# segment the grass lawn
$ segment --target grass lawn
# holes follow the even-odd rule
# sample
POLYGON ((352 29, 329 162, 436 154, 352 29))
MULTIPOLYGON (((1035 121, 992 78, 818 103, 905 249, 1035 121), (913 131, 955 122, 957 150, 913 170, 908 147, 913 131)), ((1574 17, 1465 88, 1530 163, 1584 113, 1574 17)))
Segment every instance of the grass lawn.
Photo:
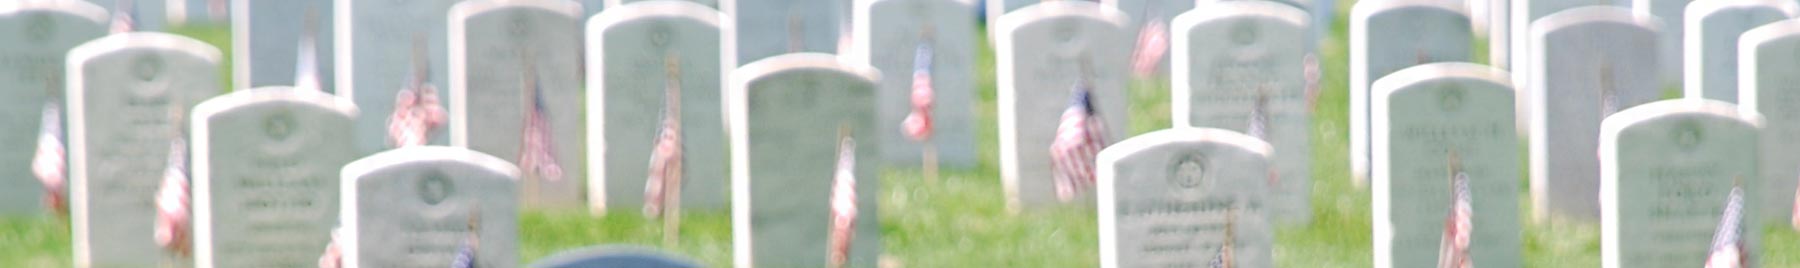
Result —
MULTIPOLYGON (((935 184, 922 181, 916 168, 892 167, 882 170, 881 214, 885 267, 1096 267, 1098 262, 1098 234, 1096 212, 1085 208, 1027 211, 1017 215, 1007 212, 998 177, 993 53, 984 43, 978 69, 981 78, 978 105, 981 164, 974 170, 946 170, 935 184)), ((1324 70, 1313 130, 1313 220, 1310 225, 1277 227, 1275 255, 1278 267, 1368 267, 1372 265, 1370 192, 1352 187, 1347 164, 1347 65, 1345 15, 1339 15, 1330 38, 1320 43, 1324 70)), ((600 244, 634 244, 661 247, 695 257, 712 267, 730 267, 731 236, 729 215, 723 211, 693 212, 684 217, 680 242, 663 246, 661 225, 629 212, 597 217, 582 211, 526 211, 521 216, 521 264, 562 250, 600 244)), ((69 230, 60 220, 37 218, 0 218, 0 267, 67 267, 71 258, 69 230)), ((1524 240, 1525 267, 1599 267, 1599 227, 1592 224, 1525 225, 1524 240)), ((1169 125, 1170 110, 1166 85, 1138 81, 1129 95, 1133 104, 1130 131, 1135 134, 1164 128, 1169 125)), ((1768 225, 1761 253, 1767 267, 1800 267, 1800 254, 1779 254, 1800 252, 1800 237, 1783 225, 1768 225)), ((219 27, 175 31, 203 39, 227 50, 228 32, 219 27)), ((1346 14, 1351 3, 1339 3, 1340 14, 1346 14)))

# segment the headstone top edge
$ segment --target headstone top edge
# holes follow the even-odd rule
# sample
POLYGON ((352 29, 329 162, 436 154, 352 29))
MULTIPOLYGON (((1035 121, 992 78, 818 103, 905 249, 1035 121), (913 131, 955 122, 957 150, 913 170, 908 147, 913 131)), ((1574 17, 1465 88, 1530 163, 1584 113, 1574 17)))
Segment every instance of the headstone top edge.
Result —
MULTIPOLYGON (((1601 127, 1601 140, 1607 140, 1616 137, 1624 131, 1640 123, 1659 120, 1664 118, 1697 115, 1730 119, 1758 129, 1762 128, 1763 124, 1762 116, 1754 112, 1740 111, 1735 104, 1717 100, 1689 98, 1657 101, 1636 106, 1622 110, 1602 120, 1601 127)), ((1607 146, 1603 141, 1602 146, 1607 146)))
POLYGON ((20 13, 36 11, 60 11, 77 15, 97 23, 106 23, 109 19, 109 15, 106 8, 97 5, 87 1, 23 1, 9 6, 0 6, 0 16, 10 16, 20 13))
POLYGON ((344 166, 340 175, 344 178, 349 179, 362 180, 364 175, 375 173, 399 164, 417 161, 449 161, 470 164, 510 178, 518 178, 521 173, 517 167, 505 160, 486 154, 464 148, 444 146, 413 146, 380 152, 354 161, 344 166))
POLYGON ((1307 27, 1311 22, 1308 13, 1304 10, 1285 4, 1266 1, 1223 1, 1205 5, 1206 9, 1197 9, 1177 15, 1171 23, 1177 29, 1187 29, 1201 24, 1218 20, 1245 18, 1271 18, 1300 27, 1307 27))
POLYGON ((1465 6, 1454 1, 1444 0, 1384 0, 1382 1, 1360 1, 1352 7, 1351 18, 1358 20, 1370 17, 1378 14, 1396 10, 1417 8, 1424 9, 1437 9, 1445 11, 1449 11, 1465 17, 1469 17, 1469 12, 1465 6))
POLYGON ((1233 145, 1244 149, 1253 154, 1268 158, 1273 156, 1273 148, 1269 143, 1257 138, 1238 132, 1224 129, 1188 127, 1176 127, 1146 133, 1131 137, 1105 148, 1098 154, 1096 163, 1115 163, 1123 159, 1157 146, 1172 144, 1189 143, 1213 143, 1233 145))
POLYGON ((752 79, 780 72, 808 69, 815 69, 835 71, 845 73, 872 81, 879 81, 882 75, 872 67, 860 62, 844 60, 833 54, 810 52, 801 52, 778 55, 752 62, 732 71, 730 76, 733 91, 746 91, 752 79))
POLYGON ((531 8, 553 12, 570 17, 578 18, 582 16, 582 7, 580 3, 569 0, 508 0, 504 1, 486 0, 478 0, 474 1, 463 1, 454 5, 450 9, 447 17, 453 20, 475 16, 489 12, 523 8, 531 8))
POLYGON ((731 21, 725 19, 725 14, 710 7, 689 1, 642 1, 609 8, 589 18, 586 26, 590 35, 597 34, 621 23, 643 18, 660 17, 688 19, 704 22, 723 29, 731 21))
POLYGON ((1511 93, 1516 91, 1510 80, 1510 74, 1503 70, 1485 65, 1463 62, 1437 62, 1405 68, 1376 80, 1370 87, 1378 96, 1389 96, 1405 90, 1412 89, 1418 84, 1448 79, 1471 80, 1483 81, 1504 87, 1507 92, 1511 93))
POLYGON ((310 90, 300 90, 287 86, 267 86, 244 90, 240 90, 206 100, 195 106, 191 117, 198 121, 219 114, 264 103, 299 103, 321 108, 354 118, 359 112, 353 101, 343 97, 326 93, 310 90))
POLYGON ((1128 25, 1128 16, 1116 8, 1085 1, 1045 1, 1002 14, 997 20, 998 27, 996 32, 1003 33, 1010 33, 1031 22, 1048 19, 1065 17, 1086 18, 1096 20, 1123 29, 1128 25))
POLYGON ((67 58, 71 70, 94 58, 132 48, 138 48, 168 50, 183 52, 213 63, 220 63, 222 55, 219 49, 201 41, 188 37, 166 33, 154 32, 132 32, 108 35, 82 44, 70 50, 67 58))
POLYGON ((1800 37, 1800 19, 1786 19, 1755 27, 1743 33, 1740 38, 1740 49, 1745 48, 1753 48, 1766 42, 1781 39, 1786 39, 1800 37))
POLYGON ((1790 17, 1800 15, 1800 4, 1792 1, 1776 0, 1712 0, 1708 1, 1693 1, 1684 8, 1684 17, 1688 17, 1692 20, 1697 20, 1711 13, 1739 9, 1773 8, 1785 13, 1790 17), (1693 14, 1690 16, 1686 16, 1686 14, 1693 14))
MULTIPOLYGON (((947 3, 959 5, 960 8, 972 8, 976 5, 974 0, 854 0, 853 5, 859 9, 878 4, 909 2, 932 2, 947 3)), ((1116 7, 1116 4, 1108 4, 1108 2, 1117 0, 1106 0, 1101 2, 1103 6, 1116 7)))
POLYGON ((1569 9, 1547 15, 1535 21, 1530 23, 1531 36, 1539 36, 1563 28, 1597 22, 1609 22, 1639 26, 1649 29, 1654 32, 1660 32, 1663 26, 1655 18, 1646 16, 1638 16, 1629 8, 1613 6, 1584 6, 1569 9))

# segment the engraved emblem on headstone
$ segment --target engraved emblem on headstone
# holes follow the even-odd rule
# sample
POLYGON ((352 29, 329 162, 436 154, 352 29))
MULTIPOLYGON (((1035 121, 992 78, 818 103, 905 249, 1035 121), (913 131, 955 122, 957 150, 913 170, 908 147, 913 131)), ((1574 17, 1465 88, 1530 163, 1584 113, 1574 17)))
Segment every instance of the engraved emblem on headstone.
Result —
POLYGON ((166 63, 163 59, 155 55, 142 55, 132 61, 129 75, 133 78, 137 79, 142 84, 133 90, 132 95, 138 99, 137 101, 150 101, 150 99, 165 97, 166 93, 169 89, 168 81, 161 81, 166 63))
POLYGON ((1677 127, 1672 135, 1674 139, 1674 143, 1683 151, 1692 151, 1697 148, 1701 139, 1703 134, 1701 130, 1702 127, 1699 122, 1693 121, 1682 122, 1680 127, 1677 127))
POLYGON ((264 126, 265 134, 274 140, 279 141, 286 140, 291 136, 295 122, 292 114, 284 112, 269 116, 264 122, 264 126))
POLYGON ((1239 22, 1234 25, 1231 34, 1231 40, 1238 45, 1250 45, 1254 43, 1258 37, 1258 31, 1256 22, 1248 21, 1242 21, 1244 22, 1239 22))
POLYGON ((437 205, 449 196, 454 190, 454 185, 447 179, 445 174, 440 172, 429 173, 419 180, 417 187, 418 195, 427 205, 437 205))
POLYGON ((49 40, 53 33, 56 25, 54 20, 48 15, 39 14, 30 18, 25 29, 25 34, 26 38, 34 43, 41 44, 49 40))
POLYGON ((1073 23, 1061 23, 1054 26, 1053 33, 1054 39, 1058 43, 1057 47, 1058 49, 1056 54, 1067 57, 1072 57, 1081 52, 1084 46, 1080 40, 1080 25, 1073 23))
POLYGON ((1447 85, 1445 90, 1440 93, 1440 110, 1446 112, 1459 111, 1464 101, 1465 90, 1459 86, 1453 85, 1447 85))
POLYGON ((670 42, 671 36, 670 32, 673 31, 666 25, 658 25, 653 31, 650 40, 652 45, 659 47, 667 46, 670 42))
POLYGON ((132 70, 135 77, 142 81, 153 81, 162 71, 163 63, 161 58, 151 55, 146 55, 138 58, 134 61, 132 70))
POLYGON ((1172 166, 1171 174, 1169 174, 1170 184, 1178 186, 1183 189, 1194 190, 1203 190, 1212 188, 1212 181, 1205 175, 1208 170, 1205 157, 1197 154, 1190 154, 1178 157, 1172 166))
POLYGON ((508 35, 517 38, 523 38, 531 33, 529 17, 522 14, 515 14, 509 17, 509 22, 507 30, 508 35))

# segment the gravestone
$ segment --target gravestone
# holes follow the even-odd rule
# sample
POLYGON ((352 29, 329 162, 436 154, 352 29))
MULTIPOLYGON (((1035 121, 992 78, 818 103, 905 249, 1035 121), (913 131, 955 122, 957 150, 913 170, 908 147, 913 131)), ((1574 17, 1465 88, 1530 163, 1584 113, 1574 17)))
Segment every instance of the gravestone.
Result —
POLYGON ((1532 66, 1531 61, 1542 57, 1532 55, 1533 33, 1537 31, 1532 25, 1541 18, 1570 9, 1585 6, 1600 6, 1613 5, 1615 0, 1511 0, 1513 5, 1510 12, 1511 48, 1509 64, 1514 84, 1520 86, 1515 105, 1517 124, 1521 136, 1528 136, 1534 124, 1529 114, 1532 110, 1535 91, 1531 87, 1529 75, 1535 74, 1535 70, 1527 69, 1532 66))
POLYGON ((877 199, 880 188, 877 172, 881 147, 877 141, 875 92, 880 75, 870 67, 840 60, 834 55, 815 53, 799 53, 779 56, 745 65, 731 74, 729 104, 732 175, 734 261, 735 267, 825 267, 831 223, 829 202, 840 160, 839 136, 845 135, 854 140, 854 164, 856 216, 847 267, 875 268, 882 248, 877 199))
POLYGON ((46 104, 63 104, 65 57, 71 48, 103 35, 105 30, 106 12, 98 7, 81 1, 32 1, 0 6, 0 85, 6 85, 8 90, 0 91, 0 100, 6 100, 7 105, 0 105, 0 113, 8 115, 0 118, 0 125, 8 126, 4 132, 0 132, 0 153, 0 172, 4 172, 0 179, 0 215, 10 216, 41 215, 45 209, 43 185, 32 175, 31 165, 37 144, 42 117, 38 116, 46 104))
MULTIPOLYGON (((652 0, 604 0, 604 1, 608 7, 618 7, 626 4, 638 2, 650 1, 652 0)), ((718 3, 722 0, 678 0, 681 1, 694 2, 716 10, 720 7, 718 3)), ((603 1, 602 0, 584 0, 582 1, 598 3, 603 1)), ((591 9, 589 11, 595 11, 588 14, 592 15, 599 10, 591 9)))
POLYGON ((586 248, 568 250, 552 254, 529 265, 534 268, 592 268, 596 267, 617 268, 697 268, 702 267, 697 261, 670 253, 666 253, 654 248, 637 246, 597 246, 586 248))
POLYGON ((1677 86, 1682 84, 1683 69, 1683 51, 1682 47, 1684 28, 1677 25, 1683 25, 1685 8, 1692 0, 1632 0, 1630 6, 1635 14, 1642 16, 1653 16, 1663 25, 1662 32, 1658 37, 1659 51, 1657 55, 1661 69, 1660 77, 1664 85, 1677 86))
POLYGON ((1761 148, 1761 185, 1746 188, 1765 190, 1756 194, 1765 197, 1755 205, 1763 208, 1759 213, 1770 215, 1786 215, 1794 211, 1796 178, 1800 178, 1800 144, 1793 143, 1788 137, 1800 137, 1800 106, 1794 105, 1800 101, 1800 63, 1788 59, 1800 58, 1800 20, 1787 20, 1772 23, 1745 32, 1740 43, 1739 60, 1741 84, 1738 104, 1744 113, 1757 113, 1765 117, 1761 148))
POLYGON ((1200 267, 1214 261, 1226 245, 1232 249, 1231 267, 1272 267, 1275 262, 1272 256, 1274 244, 1273 228, 1267 215, 1271 199, 1267 180, 1273 167, 1273 151, 1270 145, 1254 137, 1224 129, 1177 127, 1144 134, 1123 141, 1102 151, 1098 161, 1099 187, 1098 193, 1102 267, 1200 267))
POLYGON ((1458 176, 1467 179, 1472 225, 1469 248, 1473 264, 1484 267, 1520 267, 1522 245, 1518 201, 1520 167, 1511 101, 1515 95, 1507 73, 1498 69, 1470 63, 1437 63, 1407 68, 1377 81, 1374 86, 1374 140, 1375 155, 1372 184, 1374 210, 1375 267, 1431 267, 1437 264, 1448 213, 1453 205, 1452 180, 1458 176))
MULTIPOLYGON (((186 1, 184 0, 129 0, 131 5, 131 16, 136 30, 141 31, 160 31, 166 29, 167 14, 166 1, 186 1)), ((80 0, 89 2, 105 9, 110 14, 117 12, 119 7, 117 3, 125 0, 80 0)))
POLYGON ((297 62, 300 56, 303 36, 312 35, 319 86, 326 92, 334 92, 334 48, 333 20, 335 9, 331 0, 302 0, 280 1, 254 0, 233 0, 231 17, 233 61, 233 88, 244 89, 268 86, 295 85, 297 62))
POLYGON ((1533 25, 1531 53, 1535 59, 1522 68, 1530 71, 1532 79, 1523 91, 1535 91, 1525 95, 1530 97, 1529 160, 1533 219, 1540 222, 1554 216, 1590 222, 1599 215, 1598 195, 1599 161, 1593 154, 1599 145, 1596 139, 1602 119, 1615 112, 1640 104, 1660 99, 1661 90, 1655 53, 1659 28, 1650 18, 1633 16, 1626 8, 1603 6, 1572 9, 1546 17, 1533 25))
POLYGON ((1024 207, 1045 207, 1058 203, 1053 184, 1050 148, 1062 115, 1070 106, 1072 89, 1086 82, 1090 87, 1096 112, 1106 128, 1102 136, 1113 142, 1125 137, 1128 122, 1126 92, 1128 57, 1132 39, 1126 31, 1126 17, 1115 9, 1094 3, 1078 1, 1054 1, 1029 7, 1007 14, 994 29, 998 42, 996 48, 1001 174, 1010 209, 1016 211, 1024 207))
POLYGON ((1513 50, 1510 46, 1511 32, 1511 0, 1487 0, 1490 20, 1487 28, 1488 62, 1491 66, 1505 70, 1514 70, 1513 65, 1508 61, 1513 50))
POLYGON ((1303 10, 1271 2, 1249 1, 1232 1, 1214 4, 1176 18, 1173 26, 1174 46, 1173 120, 1176 125, 1227 129, 1244 132, 1274 145, 1275 154, 1271 164, 1278 170, 1280 184, 1270 188, 1269 214, 1278 221, 1308 221, 1311 215, 1310 203, 1311 117, 1308 111, 1304 59, 1307 54, 1303 43, 1310 34, 1307 13, 1303 10))
MULTIPOLYGON (((1602 127, 1600 156, 1602 164, 1601 206, 1603 211, 1601 245, 1603 267, 1612 268, 1636 267, 1687 267, 1707 263, 1713 237, 1733 185, 1742 185, 1746 190, 1744 200, 1757 200, 1759 192, 1751 188, 1760 184, 1757 165, 1761 118, 1753 113, 1740 113, 1735 105, 1715 100, 1670 100, 1641 105, 1621 112, 1607 119, 1602 127)), ((1746 202, 1742 211, 1744 228, 1741 237, 1751 258, 1745 267, 1756 267, 1763 221, 1754 202, 1746 202)))
POLYGON ((645 202, 645 186, 650 175, 649 163, 665 110, 667 88, 672 81, 680 86, 680 122, 683 162, 682 179, 682 207, 721 210, 729 208, 728 158, 723 107, 726 73, 738 66, 726 52, 732 50, 730 41, 722 36, 732 28, 721 12, 697 4, 671 1, 657 1, 616 6, 589 21, 587 28, 588 48, 588 125, 594 127, 588 133, 588 165, 594 167, 588 183, 589 210, 599 213, 614 210, 637 214, 645 202), (668 72, 671 56, 679 77, 672 80, 668 72))
POLYGON ((1392 72, 1416 65, 1437 62, 1462 62, 1471 60, 1472 35, 1468 17, 1461 4, 1452 0, 1394 0, 1360 2, 1352 8, 1350 42, 1351 61, 1350 66, 1350 122, 1352 176, 1359 187, 1366 184, 1371 154, 1370 143, 1370 84, 1392 72))
POLYGON ((840 34, 847 34, 851 21, 848 13, 850 1, 840 0, 718 0, 718 7, 733 20, 736 63, 746 64, 781 54, 801 52, 838 53, 840 34))
POLYGON ((1683 89, 1685 98, 1702 98, 1734 103, 1738 100, 1738 63, 1739 37, 1747 30, 1773 22, 1784 20, 1800 15, 1800 5, 1791 0, 1767 0, 1725 1, 1701 0, 1687 6, 1685 26, 1688 35, 1684 37, 1685 76, 1683 89))
POLYGON ((579 3, 566 0, 518 0, 500 1, 479 0, 462 2, 450 10, 450 95, 464 97, 453 99, 448 107, 451 145, 507 158, 520 166, 535 149, 547 150, 552 159, 547 159, 541 168, 521 167, 521 191, 523 205, 531 207, 578 207, 582 205, 582 184, 587 174, 581 160, 586 127, 582 119, 580 67, 579 3), (544 121, 547 134, 527 133, 531 113, 537 113, 544 121), (534 148, 525 141, 527 135, 549 135, 548 144, 534 148))
POLYGON ((352 136, 356 110, 349 100, 321 92, 283 87, 266 87, 240 91, 203 102, 194 109, 192 125, 195 263, 197 267, 308 267, 317 265, 320 252, 330 241, 332 228, 336 226, 340 186, 338 173, 344 165, 360 156, 348 141, 352 136))
MULTIPOLYGON (((387 149, 388 119, 392 113, 397 93, 413 79, 414 65, 415 38, 423 38, 423 48, 429 70, 426 82, 439 88, 440 97, 445 106, 461 97, 448 91, 446 33, 449 7, 463 0, 354 1, 350 0, 336 0, 333 13, 335 58, 348 60, 335 63, 335 91, 340 95, 349 96, 355 101, 362 115, 358 117, 356 143, 361 153, 373 153, 387 149)), ((430 144, 447 144, 447 127, 432 131, 430 144)))
POLYGON ((338 244, 348 267, 448 267, 472 238, 480 246, 474 250, 475 267, 515 267, 517 262, 518 236, 518 170, 502 159, 461 148, 436 146, 414 146, 378 153, 352 162, 342 168, 341 236, 338 244))
POLYGON ((884 163, 894 166, 917 167, 922 161, 922 147, 931 146, 937 150, 939 163, 954 168, 974 168, 978 163, 975 123, 976 92, 977 24, 970 1, 965 0, 857 0, 855 44, 862 47, 857 50, 868 52, 863 59, 885 75, 878 90, 879 119, 877 125, 884 163), (920 45, 927 46, 930 54, 927 81, 933 89, 932 132, 926 145, 908 138, 902 124, 912 110, 911 96, 915 82, 915 62, 920 45))
MULTIPOLYGON (((1199 6, 1206 7, 1214 3, 1196 3, 1203 1, 1185 0, 1102 0, 1103 5, 1113 7, 1127 14, 1130 21, 1127 29, 1134 41, 1133 50, 1142 46, 1136 43, 1140 39, 1147 39, 1143 36, 1153 33, 1146 33, 1144 28, 1152 22, 1163 24, 1163 45, 1168 46, 1170 50, 1174 50, 1170 44, 1174 30, 1172 23, 1175 18, 1199 6)), ((1155 60, 1159 62, 1155 70, 1155 75, 1167 75, 1172 74, 1170 70, 1172 51, 1155 60)), ((1156 82, 1160 85, 1167 82, 1169 78, 1158 78, 1156 82)), ((1228 1, 1218 1, 1222 3, 1228 1)), ((1303 13, 1305 9, 1301 9, 1303 13)))
POLYGON ((73 48, 68 55, 68 117, 73 239, 75 267, 146 267, 185 263, 182 259, 166 253, 154 242, 152 226, 157 213, 153 200, 167 165, 171 140, 178 138, 185 129, 183 116, 194 105, 221 93, 219 72, 222 56, 217 49, 198 40, 164 33, 136 32, 110 35, 73 48))

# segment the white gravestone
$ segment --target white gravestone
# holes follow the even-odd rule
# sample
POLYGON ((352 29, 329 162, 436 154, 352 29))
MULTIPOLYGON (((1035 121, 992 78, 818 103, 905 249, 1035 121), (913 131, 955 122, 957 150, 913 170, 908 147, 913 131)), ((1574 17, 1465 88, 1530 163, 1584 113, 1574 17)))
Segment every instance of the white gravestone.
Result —
POLYGON ((1510 29, 1511 0, 1488 0, 1489 22, 1487 30, 1488 60, 1489 64, 1497 68, 1508 70, 1513 70, 1509 61, 1512 50, 1509 46, 1512 33, 1510 29))
POLYGON ((1689 5, 1686 10, 1686 21, 1681 25, 1689 35, 1683 37, 1685 62, 1683 94, 1684 98, 1701 98, 1734 103, 1738 100, 1738 39, 1745 31, 1769 23, 1788 19, 1800 15, 1800 4, 1790 0, 1702 0, 1689 5))
POLYGON ((587 158, 589 167, 588 198, 590 210, 597 213, 609 211, 638 212, 645 201, 645 186, 650 173, 649 163, 665 109, 667 88, 672 81, 680 86, 680 123, 683 163, 682 180, 682 207, 721 210, 729 208, 724 101, 726 75, 738 65, 729 56, 731 39, 725 38, 732 26, 721 12, 697 4, 674 1, 655 1, 616 6, 589 21, 586 36, 588 40, 587 83, 587 122, 589 126, 587 158), (671 57, 679 77, 671 81, 668 74, 671 57))
POLYGON ((1758 161, 1760 147, 1761 116, 1751 113, 1741 113, 1735 105, 1719 101, 1686 99, 1655 102, 1628 109, 1606 119, 1601 132, 1602 185, 1600 192, 1602 210, 1601 245, 1603 268, 1641 268, 1690 267, 1707 263, 1716 228, 1721 219, 1728 196, 1735 184, 1741 183, 1746 191, 1741 236, 1751 257, 1745 267, 1755 267, 1762 227, 1755 203, 1760 192, 1753 188, 1759 184, 1758 161))
POLYGON ((1554 217, 1568 217, 1575 220, 1590 221, 1598 217, 1599 162, 1594 153, 1599 146, 1596 139, 1602 119, 1620 110, 1659 99, 1661 95, 1656 58, 1658 25, 1648 18, 1634 16, 1627 8, 1601 6, 1572 9, 1546 17, 1533 25, 1531 53, 1535 59, 1521 69, 1530 71, 1532 79, 1521 91, 1533 91, 1522 96, 1530 96, 1529 161, 1533 219, 1539 222, 1554 217))
POLYGON ((1659 50, 1657 57, 1660 63, 1661 72, 1660 77, 1664 85, 1677 86, 1682 84, 1683 66, 1682 58, 1683 27, 1676 27, 1684 23, 1684 16, 1685 9, 1692 0, 1632 0, 1630 6, 1635 14, 1639 16, 1650 16, 1656 18, 1664 27, 1658 38, 1659 50))
MULTIPOLYGON (((356 144, 363 153, 373 153, 387 149, 388 120, 393 111, 397 93, 413 79, 415 38, 423 37, 428 72, 426 82, 437 87, 440 99, 445 106, 461 97, 448 92, 448 77, 446 39, 449 7, 463 0, 414 0, 398 1, 336 0, 332 14, 334 19, 335 90, 337 94, 352 97, 362 113, 358 118, 356 144)), ((432 131, 430 144, 447 144, 447 127, 432 131)))
POLYGON ((1521 168, 1511 101, 1516 95, 1507 73, 1498 69, 1470 63, 1436 63, 1407 68, 1375 82, 1374 128, 1375 162, 1372 181, 1376 267, 1430 267, 1437 263, 1446 220, 1453 204, 1452 177, 1460 175, 1467 179, 1473 232, 1470 237, 1472 263, 1481 267, 1520 267, 1522 239, 1518 197, 1521 168))
POLYGON ((320 250, 330 241, 332 229, 338 224, 339 172, 344 165, 361 156, 348 141, 352 136, 356 110, 349 100, 322 92, 284 87, 266 87, 239 91, 203 102, 194 109, 192 120, 193 195, 195 260, 196 267, 316 267, 320 250))
POLYGON ((243 89, 270 86, 296 85, 296 74, 303 35, 314 35, 315 61, 318 87, 327 92, 334 92, 333 23, 333 0, 297 0, 279 1, 257 0, 233 0, 231 16, 231 38, 233 54, 232 88, 243 89))
POLYGON ((783 54, 800 52, 839 53, 840 35, 849 33, 850 21, 848 10, 851 1, 843 0, 719 0, 719 7, 734 23, 735 61, 741 65, 783 54))
POLYGON ((856 44, 864 47, 857 50, 866 52, 864 60, 886 75, 878 88, 879 112, 878 129, 883 150, 883 162, 897 166, 917 166, 922 162, 921 147, 932 146, 938 150, 938 163, 957 168, 974 168, 978 163, 976 136, 976 95, 977 23, 968 0, 857 0, 856 44), (901 123, 912 111, 912 92, 916 53, 921 45, 928 46, 931 55, 928 73, 934 96, 931 117, 933 130, 929 138, 930 146, 909 139, 901 123))
POLYGON ((878 174, 880 149, 876 140, 875 91, 881 75, 870 67, 840 60, 836 56, 816 53, 799 53, 779 56, 748 64, 732 73, 729 96, 732 187, 734 263, 736 267, 824 267, 827 259, 828 237, 832 221, 828 213, 838 161, 840 132, 846 132, 854 142, 854 164, 856 215, 847 267, 874 268, 882 248, 878 208, 880 185, 878 174))
MULTIPOLYGON (((583 0, 585 5, 593 5, 587 3, 592 3, 597 4, 604 1, 607 7, 620 7, 624 5, 637 2, 651 1, 653 0, 583 0)), ((720 0, 677 0, 680 1, 684 1, 696 3, 714 9, 718 9, 720 0)), ((590 7, 588 15, 593 15, 600 12, 597 10, 590 7)))
POLYGON ((1177 127, 1144 134, 1125 140, 1102 151, 1098 160, 1101 267, 1200 267, 1214 260, 1221 250, 1229 244, 1233 255, 1231 267, 1272 267, 1275 262, 1272 257, 1274 233, 1267 212, 1268 201, 1272 201, 1267 182, 1275 154, 1269 144, 1249 135, 1222 129, 1177 127))
POLYGON ((152 197, 162 181, 172 140, 182 136, 186 121, 173 115, 185 116, 190 107, 223 92, 219 72, 222 56, 217 49, 198 40, 164 33, 137 32, 110 35, 73 48, 68 55, 68 109, 73 241, 76 267, 147 267, 185 262, 161 249, 154 241, 152 227, 157 214, 152 197))
POLYGON ((524 205, 531 207, 578 207, 582 205, 582 185, 587 174, 582 159, 586 126, 582 120, 580 70, 579 4, 566 0, 518 0, 504 1, 477 0, 463 2, 451 8, 449 42, 450 58, 450 95, 462 96, 451 101, 449 106, 450 144, 511 160, 516 165, 524 165, 525 158, 540 149, 547 150, 552 159, 545 159, 536 166, 521 166, 521 195, 524 205), (526 142, 525 136, 541 134, 532 131, 529 114, 536 112, 544 122, 549 144, 534 148, 526 142))
POLYGON ((1115 9, 1090 2, 1074 1, 1055 1, 1032 6, 1007 14, 994 29, 998 42, 996 48, 1001 174, 1009 208, 1016 211, 1023 207, 1044 207, 1057 203, 1053 182, 1050 150, 1061 116, 1070 105, 1072 88, 1082 83, 1090 84, 1097 114, 1107 128, 1103 136, 1115 141, 1125 137, 1128 122, 1126 92, 1128 54, 1133 40, 1125 30, 1127 18, 1115 9))
POLYGON ((81 1, 35 1, 12 4, 16 6, 0 6, 0 83, 8 90, 0 91, 0 99, 6 100, 7 105, 0 105, 0 112, 6 115, 0 125, 8 126, 4 132, 0 132, 0 153, 0 175, 0 215, 17 216, 42 214, 45 210, 43 185, 33 176, 31 167, 37 145, 42 109, 47 103, 62 104, 64 89, 65 56, 71 48, 103 35, 105 31, 106 12, 99 7, 81 1))
POLYGON ((1392 72, 1416 65, 1437 62, 1470 61, 1473 38, 1468 17, 1461 4, 1452 0, 1394 0, 1359 2, 1352 10, 1350 32, 1350 96, 1350 127, 1352 176, 1359 187, 1366 184, 1371 154, 1370 144, 1370 84, 1392 72))
POLYGON ((1243 132, 1273 144, 1276 152, 1272 164, 1278 171, 1280 184, 1268 190, 1273 197, 1268 199, 1271 216, 1279 221, 1307 222, 1311 215, 1311 119, 1307 104, 1304 58, 1307 54, 1303 43, 1310 34, 1307 14, 1304 10, 1272 2, 1250 1, 1232 1, 1213 4, 1176 18, 1173 27, 1174 45, 1172 103, 1173 121, 1176 126, 1219 128, 1243 132))
POLYGON ((1739 44, 1739 104, 1744 113, 1757 113, 1765 117, 1761 161, 1762 185, 1752 186, 1766 191, 1757 194, 1765 197, 1756 205, 1763 208, 1759 213, 1770 215, 1788 215, 1794 211, 1796 180, 1800 178, 1800 143, 1791 142, 1791 137, 1800 137, 1800 97, 1800 63, 1789 59, 1800 58, 1800 20, 1786 20, 1765 25, 1746 32, 1739 44))
MULTIPOLYGON (((1511 52, 1508 64, 1514 84, 1521 87, 1515 106, 1519 130, 1528 132, 1533 125, 1532 118, 1528 113, 1532 110, 1535 91, 1530 90, 1529 75, 1534 74, 1534 70, 1529 69, 1531 65, 1530 61, 1540 58, 1530 54, 1533 41, 1534 23, 1544 17, 1566 10, 1583 6, 1612 5, 1614 0, 1511 0, 1513 5, 1511 10, 1510 29, 1511 52)), ((1521 132, 1520 136, 1527 136, 1529 133, 1521 132)))
POLYGON ((435 146, 415 146, 378 153, 347 164, 342 170, 341 206, 339 219, 342 223, 338 245, 346 267, 448 267, 457 257, 458 251, 474 242, 479 244, 474 249, 475 267, 509 268, 518 265, 518 216, 517 179, 520 172, 505 160, 462 148, 435 146))

